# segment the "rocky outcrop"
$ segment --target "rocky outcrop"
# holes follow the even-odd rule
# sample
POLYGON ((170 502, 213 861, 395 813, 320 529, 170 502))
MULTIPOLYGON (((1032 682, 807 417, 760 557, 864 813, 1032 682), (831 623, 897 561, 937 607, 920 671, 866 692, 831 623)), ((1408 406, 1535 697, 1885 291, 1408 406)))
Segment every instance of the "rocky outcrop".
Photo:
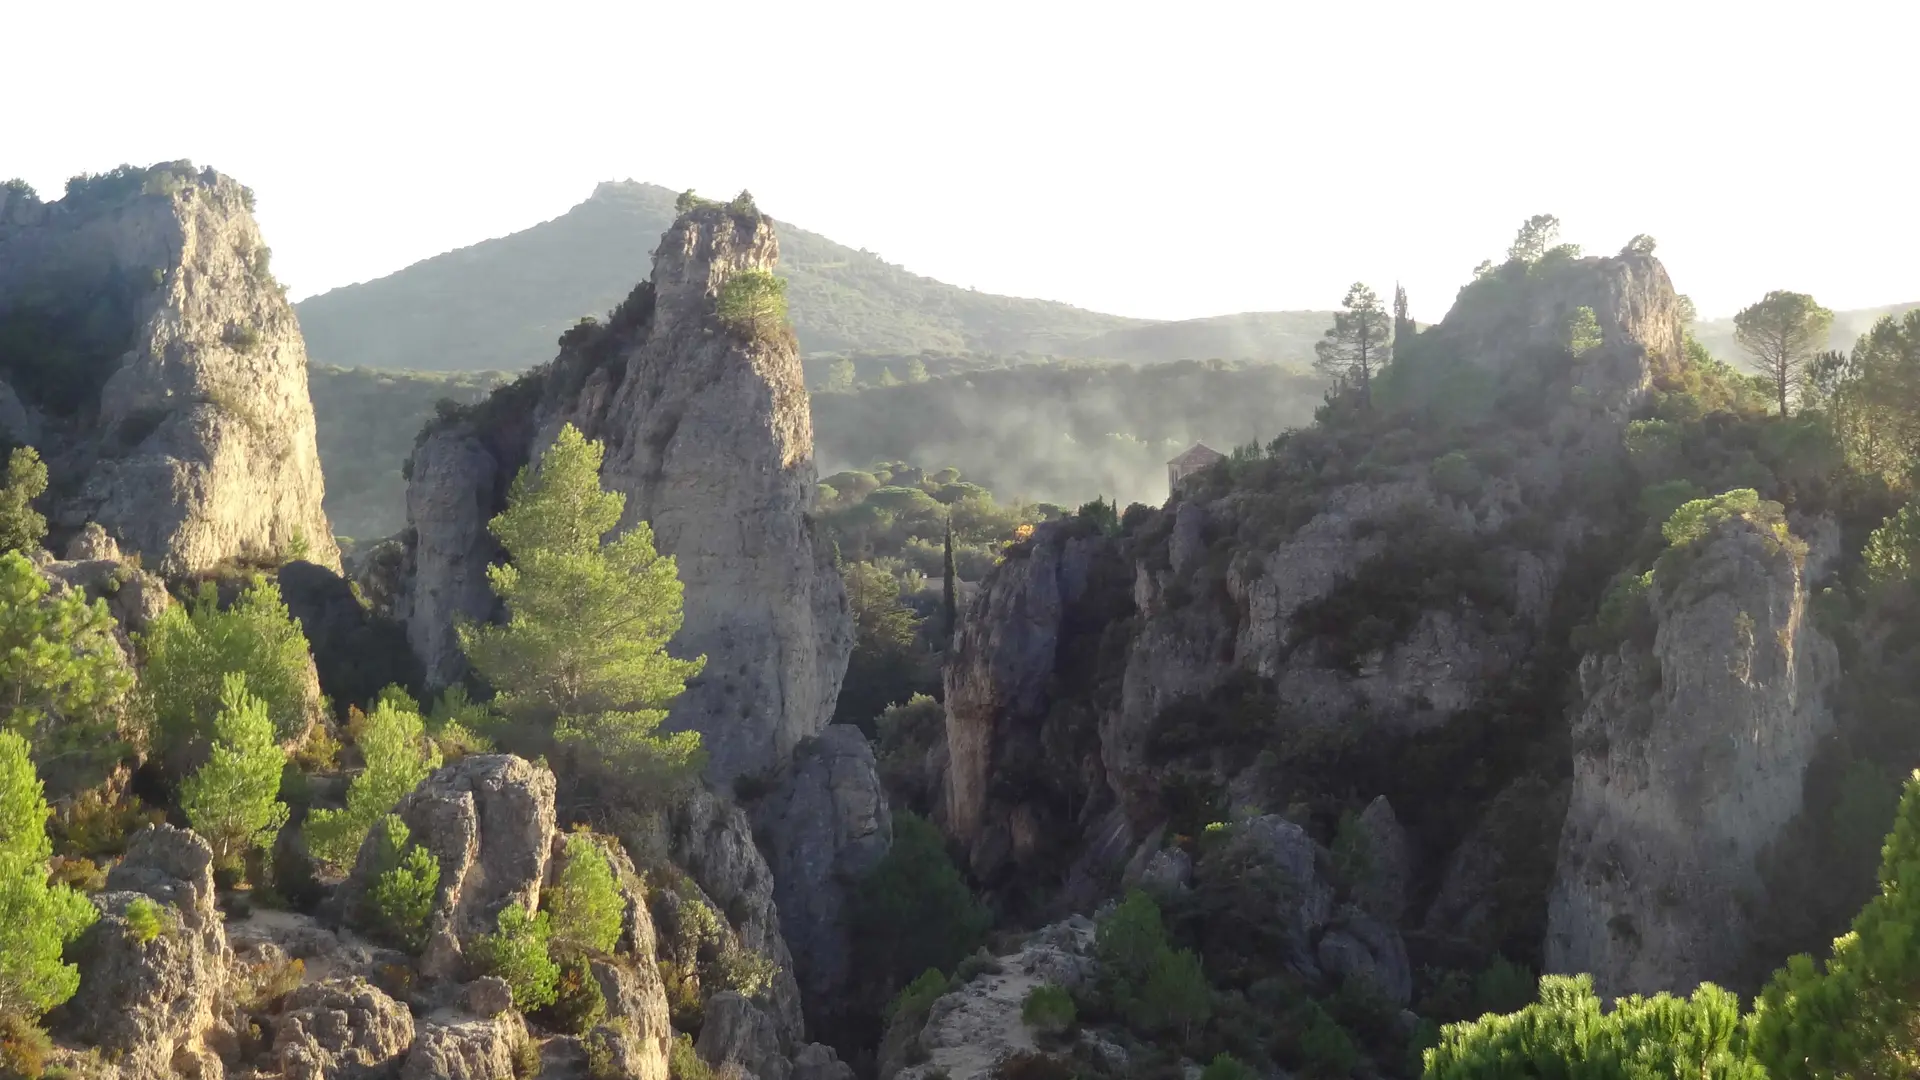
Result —
POLYGON ((213 1080, 223 1075, 221 1060, 205 1043, 228 985, 231 954, 215 899, 211 848, 193 833, 160 824, 133 835, 123 861, 109 873, 105 890, 92 898, 101 916, 68 951, 80 974, 79 992, 62 1008, 62 1025, 80 1040, 118 1058, 119 1075, 127 1080, 170 1080, 177 1075, 196 1075, 213 1080))
MULTIPOLYGON (((947 740, 943 827, 967 850, 974 877, 1006 896, 1054 885, 1067 906, 1115 886, 1131 863, 1135 880, 1161 843, 1141 843, 1179 814, 1191 830, 1218 816, 1257 816, 1285 808, 1312 760, 1373 757, 1373 790, 1416 816, 1427 796, 1378 759, 1490 710, 1550 680, 1537 669, 1557 603, 1587 583, 1569 562, 1612 535, 1616 522, 1581 511, 1588 470, 1626 463, 1621 434, 1657 372, 1674 370, 1684 357, 1680 305, 1662 266, 1648 255, 1512 264, 1462 290, 1452 310, 1394 365, 1395 389, 1403 401, 1431 401, 1432 414, 1406 430, 1376 431, 1358 421, 1287 433, 1265 455, 1193 476, 1161 511, 1129 511, 1123 528, 1101 532, 1085 521, 1042 525, 989 575, 961 620, 945 673, 947 740), (1602 340, 1573 354, 1567 328, 1579 308, 1592 308, 1602 340)), ((1433 888, 1412 866, 1440 866, 1471 829, 1472 814, 1454 813, 1443 826, 1380 834, 1389 863, 1363 908, 1416 922, 1433 888)), ((1516 778, 1522 754, 1476 771, 1474 800, 1483 805, 1516 778)), ((1478 765, 1462 741, 1460 769, 1478 765)))
POLYGON ((264 560, 295 554, 338 567, 338 552, 325 516, 304 346, 291 308, 268 270, 268 251, 250 214, 251 193, 233 179, 180 162, 95 179, 56 203, 10 205, 0 224, 0 320, 10 340, 38 343, 26 353, 0 352, 0 413, 16 440, 36 442, 50 468, 55 536, 95 523, 162 574, 196 573, 233 559, 264 560))
MULTIPOLYGON (((740 946, 758 953, 776 969, 763 1006, 773 1019, 785 1047, 801 1043, 805 1028, 800 992, 794 977, 794 960, 781 930, 781 915, 774 898, 774 875, 757 845, 746 813, 722 798, 701 790, 674 808, 667 819, 665 856, 686 873, 699 891, 699 900, 724 916, 740 946)), ((646 845, 628 838, 628 844, 645 850, 646 845)), ((671 903, 675 898, 668 893, 660 898, 671 903)))
POLYGON ((782 936, 790 952, 810 1028, 816 1032, 835 1029, 839 1013, 853 1007, 853 926, 849 907, 862 879, 885 856, 891 844, 891 820, 870 744, 857 728, 835 724, 799 746, 792 770, 782 787, 756 807, 755 819, 768 851, 782 936))
POLYGON ((1738 983, 1756 920, 1766 902, 1757 858, 1800 812, 1805 770, 1835 724, 1826 699, 1839 673, 1835 647, 1810 621, 1802 544, 1789 534, 1776 506, 1764 503, 1664 556, 1652 575, 1647 602, 1655 627, 1651 640, 1629 640, 1610 653, 1588 655, 1579 667, 1583 703, 1573 721, 1574 779, 1550 906, 1546 958, 1553 971, 1590 972, 1603 997, 1690 986, 1704 980, 1738 983))
POLYGON ((276 1022, 272 1053, 285 1080, 373 1080, 396 1075, 414 1039, 414 1021, 408 1009, 362 978, 332 979, 302 986, 289 995, 276 1022))
POLYGON ((791 1066, 782 1049, 781 1038, 773 1018, 737 992, 725 991, 708 999, 696 1049, 702 1059, 711 1065, 736 1064, 756 1080, 789 1080, 791 1066))
POLYGON ((602 483, 627 496, 624 523, 649 522, 659 549, 674 556, 685 588, 685 621, 671 648, 677 655, 707 657, 706 669, 673 705, 668 726, 702 733, 714 783, 782 768, 801 738, 820 732, 831 716, 852 641, 844 591, 809 517, 815 482, 810 417, 799 359, 785 331, 746 335, 719 322, 714 310, 720 289, 733 273, 771 269, 779 253, 771 224, 758 214, 708 206, 683 214, 659 242, 651 277, 604 324, 583 325, 564 336, 559 358, 476 408, 425 432, 412 460, 408 499, 411 542, 399 610, 432 684, 446 684, 461 672, 452 626, 461 617, 485 619, 495 610, 483 568, 498 555, 485 523, 503 507, 507 482, 570 422, 607 444, 602 483))
POLYGON ((528 1039, 526 1026, 517 1013, 509 1012, 487 1019, 428 1021, 421 1024, 400 1072, 401 1080, 501 1080, 519 1075, 515 1067, 515 1049, 528 1039))
POLYGON ((1015 1054, 1036 1051, 1033 1033, 1020 1017, 1026 995, 1036 987, 1049 984, 1073 991, 1092 985, 1100 969, 1093 957, 1094 923, 1085 917, 1075 917, 1042 929, 1018 950, 998 958, 998 971, 978 975, 939 998, 925 1015, 897 1017, 884 1042, 879 1074, 883 1078, 898 1076, 918 1080, 944 1075, 954 1080, 979 1080, 994 1075, 996 1066, 1015 1054), (905 1069, 910 1047, 917 1046, 922 1063, 905 1069))
MULTIPOLYGON (((434 854, 440 866, 440 884, 428 925, 429 939, 420 964, 431 975, 457 978, 464 974, 463 952, 477 936, 495 931, 499 912, 510 905, 536 910, 547 873, 555 832, 555 782, 552 772, 510 754, 471 755, 434 773, 401 801, 394 811, 407 825, 411 841, 434 854)), ((342 912, 355 912, 375 876, 383 838, 379 825, 364 845, 339 901, 342 912)))

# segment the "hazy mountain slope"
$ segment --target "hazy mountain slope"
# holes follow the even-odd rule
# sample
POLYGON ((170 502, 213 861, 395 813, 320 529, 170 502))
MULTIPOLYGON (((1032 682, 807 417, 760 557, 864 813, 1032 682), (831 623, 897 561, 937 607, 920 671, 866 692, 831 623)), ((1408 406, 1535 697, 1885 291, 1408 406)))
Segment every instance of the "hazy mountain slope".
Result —
MULTIPOLYGON (((559 335, 583 315, 603 316, 646 275, 649 255, 673 217, 674 193, 655 184, 602 183, 589 199, 551 221, 422 261, 386 277, 313 296, 296 306, 311 356, 320 364, 420 370, 520 370, 551 358, 559 335)), ((780 274, 789 281, 791 318, 803 352, 915 353, 924 350, 1114 358, 1134 362, 1213 358, 1301 362, 1311 358, 1311 342, 1325 329, 1326 313, 1258 313, 1162 323, 1091 312, 1064 304, 975 292, 923 277, 814 233, 782 223, 780 274)))
MULTIPOLYGON (((1850 351, 1860 335, 1864 334, 1876 321, 1887 315, 1899 315, 1920 306, 1920 301, 1872 308, 1837 311, 1829 337, 1829 348, 1850 351)), ((1715 356, 1737 364, 1746 358, 1735 340, 1733 318, 1698 321, 1691 328, 1694 337, 1715 356)))
MULTIPOLYGON (((321 364, 439 370, 521 369, 551 359, 558 335, 584 315, 602 316, 647 275, 650 254, 673 217, 674 193, 654 184, 602 183, 590 198, 553 221, 432 258, 375 281, 344 287, 304 300, 297 308, 312 355, 321 364)), ((923 348, 1001 351, 1051 351, 1056 344, 1140 324, 1138 320, 1094 313, 1056 303, 976 293, 912 274, 879 258, 783 223, 779 232, 795 330, 805 351, 841 350, 916 351, 923 348)))
POLYGON ((467 405, 483 398, 495 387, 511 379, 508 373, 490 371, 453 373, 314 366, 309 369, 309 384, 316 418, 318 449, 326 482, 325 508, 336 534, 365 541, 391 535, 405 525, 403 467, 418 434, 443 399, 467 405))
POLYGON ((1314 359, 1313 347, 1331 324, 1332 311, 1282 311, 1244 313, 1167 323, 1158 323, 1110 331, 1070 345, 1061 351, 1067 356, 1112 359, 1140 364, 1183 359, 1214 359, 1273 362, 1303 366, 1314 359))

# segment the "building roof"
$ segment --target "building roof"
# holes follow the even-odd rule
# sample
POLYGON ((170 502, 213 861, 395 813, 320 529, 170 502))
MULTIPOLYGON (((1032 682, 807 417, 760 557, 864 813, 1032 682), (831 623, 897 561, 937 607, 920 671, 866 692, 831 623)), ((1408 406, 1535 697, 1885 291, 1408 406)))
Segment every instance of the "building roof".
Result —
POLYGON ((1223 459, 1227 456, 1201 443, 1196 443, 1190 448, 1169 461, 1169 465, 1180 466, 1203 467, 1223 459))

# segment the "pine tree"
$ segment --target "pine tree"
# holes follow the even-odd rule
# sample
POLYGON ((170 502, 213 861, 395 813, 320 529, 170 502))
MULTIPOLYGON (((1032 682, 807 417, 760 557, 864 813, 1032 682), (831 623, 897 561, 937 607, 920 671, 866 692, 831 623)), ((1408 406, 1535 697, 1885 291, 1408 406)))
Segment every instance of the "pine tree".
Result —
POLYGON ((957 625, 957 573, 953 542, 953 531, 950 513, 945 524, 943 559, 943 629, 945 638, 950 641, 957 625))
POLYGON ((1408 298, 1403 286, 1396 283, 1393 305, 1393 332, 1391 354, 1394 359, 1399 359, 1410 346, 1417 332, 1417 326, 1410 314, 1408 298))
POLYGON ((46 519, 32 508, 32 502, 47 490, 49 473, 33 447, 19 447, 12 451, 8 462, 4 487, 0 487, 0 550, 25 552, 37 548, 45 536, 47 525, 46 519))
POLYGON ((180 805, 192 828, 212 845, 216 867, 232 869, 239 865, 248 848, 268 849, 288 817, 288 807, 277 799, 287 755, 278 744, 264 701, 248 693, 244 676, 231 672, 224 680, 220 711, 214 722, 214 739, 209 760, 181 785, 180 805))
POLYGON ((1747 352, 1755 368, 1773 384, 1781 416, 1790 415, 1790 399, 1800 391, 1811 359, 1825 347, 1834 315, 1805 294, 1777 290, 1735 315, 1735 338, 1743 350, 1747 352))
POLYGON ((1335 313, 1333 325, 1316 345, 1316 370, 1360 391, 1362 409, 1371 410, 1371 381, 1387 360, 1391 328, 1390 318, 1371 289, 1357 281, 1350 288, 1343 301, 1344 311, 1335 313))
POLYGON ((189 604, 169 606, 137 640, 144 658, 140 693, 154 720, 156 749, 174 757, 208 733, 221 706, 225 678, 230 672, 245 675, 248 692, 264 702, 278 739, 289 739, 307 727, 311 657, 301 624, 292 617, 275 583, 257 579, 223 609, 215 585, 205 582, 189 604))
POLYGON ((41 761, 68 754, 117 753, 116 730, 119 708, 134 686, 134 679, 114 639, 114 623, 102 600, 88 601, 77 589, 52 598, 48 583, 20 552, 0 553, 0 727, 28 737, 41 761))
POLYGON ((784 281, 768 270, 746 269, 732 273, 721 288, 715 311, 722 322, 753 340, 765 340, 786 322, 788 312, 784 281))
POLYGON ((610 954, 615 950, 623 930, 625 904, 609 857, 592 836, 577 833, 569 837, 564 848, 564 860, 552 889, 543 895, 542 904, 552 917, 551 951, 562 958, 610 954))
POLYGON ((0 730, 0 1015, 36 1016, 72 997, 79 984, 78 968, 62 962, 62 949, 98 918, 93 904, 69 886, 49 883, 48 864, 53 848, 45 828, 50 812, 31 758, 28 741, 16 732, 0 730))
POLYGON ((682 661, 665 651, 682 624, 682 588, 673 556, 657 554, 650 525, 639 521, 612 541, 604 538, 619 525, 626 496, 600 487, 603 447, 568 424, 537 464, 521 469, 508 495, 508 508, 489 524, 512 561, 488 567, 488 579, 508 611, 506 625, 461 625, 458 634, 469 660, 497 692, 494 705, 528 734, 584 747, 633 778, 662 784, 683 781, 699 770, 698 733, 657 734, 669 706, 705 664, 704 656, 682 661))
POLYGON ((352 866, 371 828, 440 765, 440 752, 426 740, 424 722, 418 713, 400 706, 391 697, 384 699, 357 726, 355 741, 366 767, 350 782, 344 809, 320 809, 310 812, 303 830, 313 857, 342 870, 352 866))

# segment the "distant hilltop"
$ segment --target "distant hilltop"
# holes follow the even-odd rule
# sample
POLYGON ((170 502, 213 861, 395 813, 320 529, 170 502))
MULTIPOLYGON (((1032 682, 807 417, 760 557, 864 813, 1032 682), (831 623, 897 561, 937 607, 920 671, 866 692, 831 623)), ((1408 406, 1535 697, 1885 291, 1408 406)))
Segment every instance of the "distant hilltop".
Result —
MULTIPOLYGON (((658 185, 627 181, 600 183, 588 199, 554 220, 422 261, 386 277, 321 293, 296 305, 310 354, 318 364, 416 370, 521 370, 550 358, 559 335, 584 315, 604 315, 646 275, 653 248, 674 219, 676 193, 658 185)), ((908 272, 873 255, 782 222, 780 273, 788 282, 792 323, 803 353, 916 353, 924 350, 1109 359, 1140 363, 1211 358, 1306 365, 1331 316, 1326 312, 1249 313, 1175 322, 1155 322, 1087 311, 1061 303, 979 293, 908 272)))

